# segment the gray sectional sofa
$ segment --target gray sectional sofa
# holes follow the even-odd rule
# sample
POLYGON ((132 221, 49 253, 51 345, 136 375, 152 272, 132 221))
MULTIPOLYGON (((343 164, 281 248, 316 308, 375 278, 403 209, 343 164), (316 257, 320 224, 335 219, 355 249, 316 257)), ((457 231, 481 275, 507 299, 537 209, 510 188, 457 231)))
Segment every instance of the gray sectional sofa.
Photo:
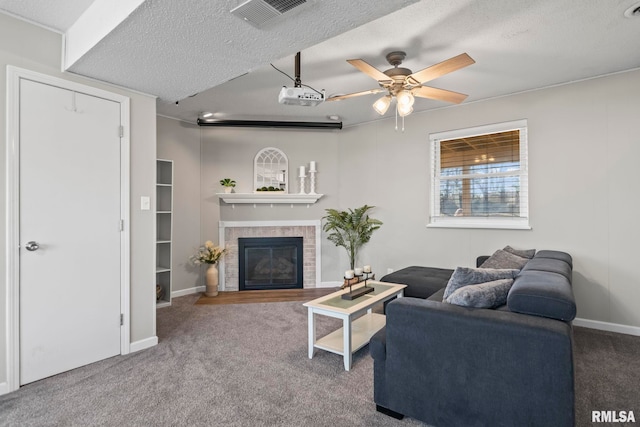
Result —
POLYGON ((374 362, 374 398, 378 411, 400 418, 405 415, 435 426, 574 426, 574 377, 571 322, 577 313, 571 285, 572 261, 570 254, 557 251, 541 250, 523 264, 506 296, 506 304, 490 309, 461 306, 443 301, 444 291, 454 272, 444 281, 447 270, 411 267, 383 277, 382 281, 408 284, 404 298, 395 299, 386 306, 386 326, 370 340, 370 349, 374 362), (438 286, 436 276, 441 278, 438 286))

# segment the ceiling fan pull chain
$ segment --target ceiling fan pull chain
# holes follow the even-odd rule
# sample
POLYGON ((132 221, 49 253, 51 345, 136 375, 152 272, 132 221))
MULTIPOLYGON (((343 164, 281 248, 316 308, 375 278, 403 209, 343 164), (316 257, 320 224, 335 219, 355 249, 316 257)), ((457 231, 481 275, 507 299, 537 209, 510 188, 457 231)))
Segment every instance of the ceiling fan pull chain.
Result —
POLYGON ((404 116, 402 116, 402 132, 403 134, 405 130, 404 123, 404 116))
POLYGON ((395 131, 399 130, 398 129, 398 114, 397 105, 396 103, 395 116, 395 120, 396 122, 395 127, 395 131))

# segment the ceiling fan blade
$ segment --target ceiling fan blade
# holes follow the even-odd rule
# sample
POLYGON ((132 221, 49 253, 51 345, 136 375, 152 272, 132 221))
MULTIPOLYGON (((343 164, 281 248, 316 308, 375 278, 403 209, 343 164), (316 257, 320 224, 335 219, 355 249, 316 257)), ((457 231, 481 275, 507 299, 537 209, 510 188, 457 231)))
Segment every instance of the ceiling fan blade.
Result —
POLYGON ((437 64, 431 66, 407 76, 407 80, 408 80, 415 84, 420 84, 434 79, 475 63, 475 62, 468 54, 464 53, 437 64))
POLYGON ((368 75, 374 79, 378 81, 391 83, 393 81, 389 77, 381 71, 377 69, 361 59, 352 59, 346 61, 362 72, 368 75))
POLYGON ((422 87, 412 89, 411 92, 414 96, 433 99, 440 100, 453 103, 458 104, 465 100, 468 95, 447 90, 439 89, 431 87, 425 86, 420 86, 422 87))
POLYGON ((342 95, 338 95, 327 98, 326 101, 335 101, 354 97, 371 94, 379 93, 387 90, 383 88, 375 88, 377 89, 373 89, 354 93, 342 95))

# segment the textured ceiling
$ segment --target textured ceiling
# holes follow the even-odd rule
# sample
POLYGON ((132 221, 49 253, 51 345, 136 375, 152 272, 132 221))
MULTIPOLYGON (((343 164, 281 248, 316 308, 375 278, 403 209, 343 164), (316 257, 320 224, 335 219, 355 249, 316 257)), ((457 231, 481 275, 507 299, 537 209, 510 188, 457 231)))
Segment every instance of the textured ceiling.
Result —
MULTIPOLYGON (((201 111, 211 111, 221 118, 231 119, 326 120, 327 115, 339 115, 346 126, 379 119, 370 106, 380 96, 370 95, 309 107, 279 105, 277 99, 280 87, 293 85, 288 78, 271 67, 269 62, 292 76, 295 51, 302 51, 302 83, 325 90, 329 96, 377 88, 377 82, 346 63, 346 59, 361 58, 381 70, 390 68, 384 57, 390 50, 404 50, 408 54, 403 66, 416 71, 464 52, 476 60, 475 64, 430 82, 432 86, 469 94, 468 102, 555 85, 639 67, 640 17, 626 18, 624 11, 637 4, 637 0, 543 0, 529 1, 495 0, 351 1, 310 0, 309 4, 278 19, 262 29, 254 28, 228 12, 243 0, 208 1, 186 0, 156 0, 145 2, 75 64, 70 71, 159 96, 157 113, 193 122, 201 111)), ((47 6, 49 1, 0 1, 0 8, 55 28, 59 25, 20 9, 26 4, 47 6)), ((418 98, 414 111, 445 107, 447 103, 418 98)), ((77 1, 79 9, 86 8, 87 1, 77 1)), ((393 117, 391 109, 385 117, 393 117)))
POLYGON ((35 0, 0 0, 0 10, 5 10, 18 17, 21 17, 62 33, 67 30, 95 0, 71 0, 57 1, 35 0))
POLYGON ((301 50, 394 11, 418 0, 314 0, 285 14, 271 24, 259 30, 229 12, 241 2, 237 0, 212 1, 180 0, 144 1, 133 13, 78 61, 71 66, 68 71, 157 95, 164 100, 176 101, 215 86, 273 61, 301 50))

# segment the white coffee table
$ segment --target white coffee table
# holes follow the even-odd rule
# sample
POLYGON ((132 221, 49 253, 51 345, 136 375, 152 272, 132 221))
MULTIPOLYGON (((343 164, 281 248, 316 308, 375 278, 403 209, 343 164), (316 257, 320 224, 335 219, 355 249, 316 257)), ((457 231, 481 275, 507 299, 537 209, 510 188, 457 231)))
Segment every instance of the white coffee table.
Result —
MULTIPOLYGON (((386 320, 384 315, 372 312, 373 307, 395 297, 403 297, 405 285, 392 283, 373 281, 368 281, 367 286, 374 287, 374 291, 353 300, 342 299, 342 295, 349 292, 349 288, 338 291, 303 304, 308 308, 308 355, 311 360, 316 348, 342 355, 344 359, 344 366, 346 371, 350 371, 352 360, 352 354, 367 344, 372 336, 385 326, 386 320), (342 319, 343 327, 321 338, 316 341, 315 318, 316 314, 342 319)), ((364 284, 357 284, 353 289, 361 288, 364 284)))

